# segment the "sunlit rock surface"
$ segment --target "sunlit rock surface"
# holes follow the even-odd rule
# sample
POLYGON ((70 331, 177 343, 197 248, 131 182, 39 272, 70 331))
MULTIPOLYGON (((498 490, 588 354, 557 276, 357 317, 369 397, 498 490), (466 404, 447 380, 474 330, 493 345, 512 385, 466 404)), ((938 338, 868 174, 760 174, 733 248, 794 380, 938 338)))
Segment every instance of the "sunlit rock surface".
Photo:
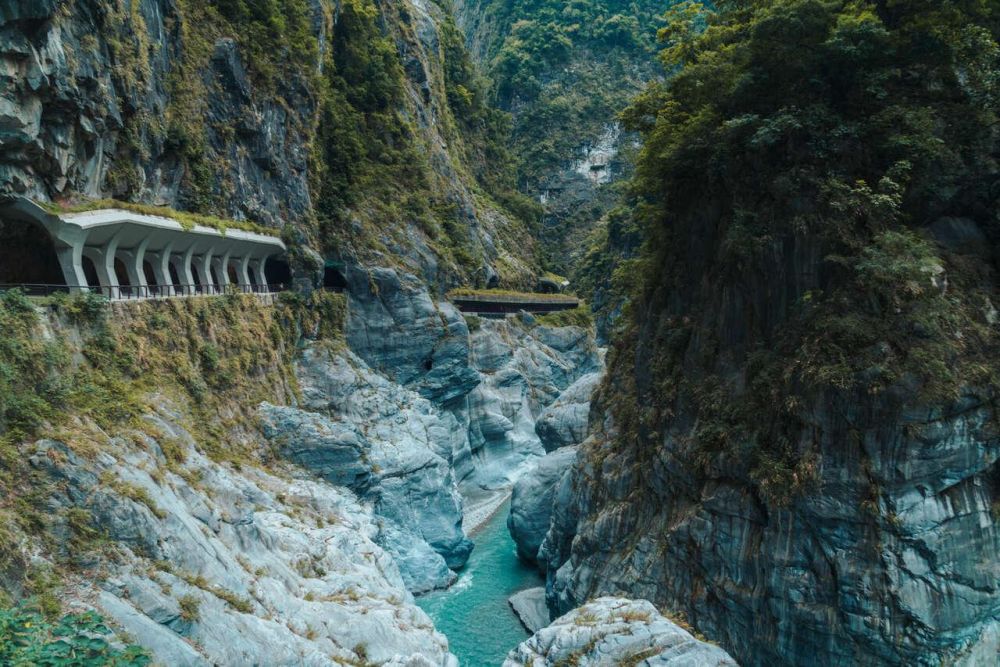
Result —
POLYGON ((106 563, 106 575, 96 586, 84 581, 73 589, 80 602, 94 606, 152 652, 159 663, 172 665, 253 664, 284 665, 333 665, 366 657, 377 663, 408 662, 447 666, 456 664, 444 639, 415 605, 392 558, 376 544, 379 528, 377 517, 349 491, 321 482, 296 477, 292 468, 276 474, 245 466, 238 470, 210 461, 197 451, 198 446, 168 412, 146 417, 182 452, 186 462, 168 466, 159 442, 149 437, 138 447, 127 441, 107 441, 95 461, 84 460, 57 441, 40 441, 30 460, 35 469, 61 481, 46 500, 54 513, 71 505, 89 513, 97 529, 116 545, 120 557, 106 563))
POLYGON ((581 667, 601 667, 613 665, 632 665, 672 667, 736 667, 736 663, 722 648, 697 639, 684 629, 660 614, 652 604, 643 600, 634 601, 621 598, 605 597, 593 601, 561 617, 548 626, 540 630, 510 653, 503 667, 552 667, 571 664, 581 667))

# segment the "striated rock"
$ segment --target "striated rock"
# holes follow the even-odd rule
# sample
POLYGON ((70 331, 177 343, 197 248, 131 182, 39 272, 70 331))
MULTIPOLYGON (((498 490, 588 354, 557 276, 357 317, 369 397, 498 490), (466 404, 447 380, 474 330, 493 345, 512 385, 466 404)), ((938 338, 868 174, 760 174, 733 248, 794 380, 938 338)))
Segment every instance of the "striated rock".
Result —
POLYGON ((148 435, 137 449, 128 441, 108 441, 95 462, 81 458, 60 442, 41 441, 31 464, 65 482, 49 491, 48 502, 57 523, 70 506, 92 519, 94 530, 117 543, 118 557, 105 563, 97 592, 84 580, 66 594, 97 607, 110 621, 128 631, 135 641, 152 651, 157 662, 170 665, 247 664, 327 666, 366 660, 380 664, 457 665, 444 637, 435 632, 429 619, 414 603, 392 558, 375 543, 381 529, 370 508, 359 503, 352 493, 321 482, 294 478, 287 469, 281 477, 244 465, 238 472, 206 459, 172 415, 164 413, 147 418, 181 450, 184 462, 167 469, 159 443, 148 435), (129 535, 151 536, 131 541, 129 535))
POLYGON ((549 529, 554 496, 558 484, 571 467, 577 456, 577 449, 573 447, 565 447, 550 453, 538 461, 537 465, 521 477, 514 486, 507 526, 516 545, 519 557, 528 562, 539 564, 544 574, 545 566, 537 560, 538 552, 549 529))
POLYGON ((501 320, 484 320, 471 337, 471 363, 481 378, 479 385, 453 410, 460 421, 468 424, 468 460, 455 460, 455 469, 464 491, 474 494, 479 489, 507 488, 544 450, 535 431, 538 416, 578 379, 603 368, 601 358, 591 333, 579 327, 553 328, 527 325, 515 318, 501 320))
POLYGON ((372 464, 368 462, 368 444, 360 434, 349 425, 330 421, 319 415, 292 408, 275 406, 265 403, 260 406, 261 423, 265 435, 278 447, 283 457, 314 472, 333 485, 346 487, 364 495, 373 482, 372 464))
MULTIPOLYGON (((431 402, 375 373, 358 357, 347 350, 333 354, 325 348, 315 347, 305 349, 297 369, 302 392, 302 408, 265 408, 265 414, 282 414, 280 424, 288 428, 277 431, 274 419, 269 435, 278 446, 297 453, 296 462, 326 475, 329 461, 341 455, 346 445, 351 456, 358 455, 350 464, 371 472, 371 480, 362 491, 375 502, 377 513, 431 546, 451 569, 463 566, 473 546, 462 530, 462 503, 449 462, 453 451, 463 446, 462 432, 453 416, 436 408, 431 402)), ((411 582, 428 582, 423 558, 416 561, 423 564, 410 574, 411 582)), ((353 469, 336 473, 337 477, 357 477, 353 469)), ((449 583, 448 577, 437 577, 437 583, 449 583)), ((402 543, 397 535, 391 543, 397 546, 402 543)))
POLYGON ((643 599, 635 601, 621 598, 606 597, 595 600, 561 617, 520 645, 508 655, 503 667, 550 666, 570 664, 581 666, 632 665, 674 667, 736 667, 737 663, 721 648, 697 639, 688 632, 660 614, 653 605, 643 599))
POLYGON ((467 394, 479 383, 479 376, 469 365, 469 331, 463 317, 450 303, 433 301, 424 284, 413 275, 401 274, 390 268, 375 268, 367 271, 351 267, 347 272, 350 302, 346 331, 348 343, 352 350, 375 370, 437 404, 445 404, 467 394))
POLYGON ((424 540, 412 532, 401 527, 391 520, 385 519, 381 522, 381 531, 376 541, 390 554, 398 567, 407 590, 414 594, 424 593, 437 589, 446 588, 456 581, 457 576, 448 566, 446 560, 424 540))
POLYGON ((671 436, 643 472, 650 485, 639 501, 633 491, 638 473, 632 452, 615 452, 608 444, 614 430, 586 442, 563 489, 556 493, 553 519, 539 556, 547 564, 548 603, 555 613, 570 609, 589 597, 623 591, 681 609, 748 664, 938 665, 944 661, 967 666, 991 664, 1000 645, 1000 624, 996 620, 1000 596, 996 562, 1000 541, 993 512, 1000 446, 988 407, 971 396, 946 410, 909 410, 896 422, 876 408, 861 409, 853 399, 832 397, 814 410, 821 476, 816 488, 780 508, 766 503, 747 480, 730 473, 713 479, 699 476, 684 458, 682 444, 671 436), (846 433, 845 419, 856 427, 866 424, 853 438, 846 433))
POLYGON ((535 430, 547 452, 566 446, 580 444, 586 438, 587 434, 591 395, 601 380, 602 374, 594 372, 581 377, 563 392, 555 402, 546 409, 536 423, 535 430))
POLYGON ((546 602, 546 594, 544 586, 524 590, 514 594, 509 599, 509 603, 516 614, 528 631, 534 633, 548 625, 550 621, 549 612, 546 602))

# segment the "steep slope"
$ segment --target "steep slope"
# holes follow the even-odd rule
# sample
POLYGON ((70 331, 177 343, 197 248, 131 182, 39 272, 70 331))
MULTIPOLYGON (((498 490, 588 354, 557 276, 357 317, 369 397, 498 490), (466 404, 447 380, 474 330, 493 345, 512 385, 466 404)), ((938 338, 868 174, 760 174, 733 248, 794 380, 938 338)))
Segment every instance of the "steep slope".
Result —
POLYGON ((609 355, 609 373, 594 408, 593 433, 556 492, 552 523, 538 556, 547 562, 549 603, 559 613, 599 594, 623 592, 684 613, 690 622, 746 664, 993 664, 1000 639, 1000 528, 1000 441, 997 417, 996 249, 1000 234, 997 206, 1000 24, 993 5, 974 2, 853 3, 830 0, 789 0, 781 2, 725 3, 718 15, 688 14, 673 26, 664 65, 683 68, 668 84, 652 86, 627 115, 646 140, 635 183, 643 203, 636 213, 649 239, 624 336, 609 355))
POLYGON ((630 173, 638 137, 624 131, 616 118, 635 94, 661 73, 653 56, 662 14, 671 3, 647 0, 637 2, 580 0, 570 3, 547 0, 461 0, 455 4, 459 22, 467 36, 473 56, 492 77, 498 106, 513 114, 512 150, 517 161, 517 180, 520 190, 541 204, 542 222, 536 232, 548 270, 575 278, 577 264, 589 236, 618 198, 617 184, 630 173))
MULTIPOLYGON (((494 281, 498 275, 512 283, 527 283, 536 260, 524 224, 495 203, 495 198, 513 201, 504 154, 502 115, 488 107, 461 44, 449 39, 450 20, 437 5, 403 0, 282 0, 275 2, 160 0, 45 0, 29 3, 7 2, 0 5, 0 56, 5 64, 1 117, 4 150, 0 163, 0 190, 68 204, 111 198, 258 222, 287 233, 289 240, 329 257, 355 256, 404 264, 440 284, 494 281)), ((300 269, 315 266, 299 257, 300 269)))

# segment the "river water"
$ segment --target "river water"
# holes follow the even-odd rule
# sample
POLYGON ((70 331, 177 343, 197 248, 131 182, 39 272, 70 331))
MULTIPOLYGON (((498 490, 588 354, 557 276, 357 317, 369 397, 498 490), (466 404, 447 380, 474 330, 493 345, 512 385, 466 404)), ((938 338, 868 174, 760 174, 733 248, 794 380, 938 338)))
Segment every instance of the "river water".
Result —
POLYGON ((455 654, 463 667, 499 667, 509 651, 529 636, 508 604, 508 597, 521 590, 543 585, 544 581, 535 568, 526 565, 517 558, 514 544, 506 527, 509 505, 508 500, 473 537, 476 547, 453 587, 417 598, 417 603, 433 620, 437 629, 448 637, 451 652, 455 654))

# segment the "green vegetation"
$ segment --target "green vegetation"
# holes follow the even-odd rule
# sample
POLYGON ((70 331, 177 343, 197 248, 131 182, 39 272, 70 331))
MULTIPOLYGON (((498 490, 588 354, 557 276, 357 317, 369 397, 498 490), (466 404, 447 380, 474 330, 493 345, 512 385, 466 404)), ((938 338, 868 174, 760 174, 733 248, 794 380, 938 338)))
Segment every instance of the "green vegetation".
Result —
POLYGON ((235 229, 274 236, 275 230, 252 222, 229 220, 207 215, 178 211, 168 208, 107 199, 68 203, 62 202, 51 204, 41 204, 52 213, 77 213, 105 209, 120 209, 144 215, 157 216, 171 219, 177 222, 185 229, 189 230, 198 225, 215 229, 224 233, 227 229, 235 229))
MULTIPOLYGON (((341 345, 345 302, 342 295, 326 292, 282 295, 272 307, 252 295, 243 295, 110 304, 91 295, 74 295, 54 300, 51 308, 39 309, 18 290, 0 295, 0 435, 0 496, 5 498, 0 535, 0 568, 24 579, 23 586, 51 611, 60 607, 51 592, 59 578, 27 568, 24 550, 39 539, 61 564, 72 568, 74 556, 103 546, 103 538, 88 512, 74 508, 57 517, 43 513, 53 482, 27 464, 34 439, 45 436, 61 441, 82 458, 95 457, 111 434, 134 440, 136 432, 154 428, 139 417, 169 399, 190 417, 185 425, 210 457, 236 463, 260 462, 261 453, 235 444, 247 439, 232 437, 232 432, 255 428, 255 408, 261 401, 286 402, 294 398, 297 388, 291 366, 301 337, 317 338, 325 345, 341 345), (71 530, 68 554, 64 537, 48 532, 57 523, 71 530)), ((146 505, 159 518, 165 515, 143 488, 108 477, 102 484, 122 496, 146 505)), ((183 454, 177 444, 157 433, 170 467, 182 462, 183 454)), ((221 593, 217 593, 240 610, 250 603, 221 593)))
POLYGON ((802 434, 808 431, 806 409, 837 395, 885 396, 883 403, 947 403, 969 389, 994 397, 1000 370, 992 305, 995 277, 978 239, 971 253, 938 243, 930 225, 955 219, 979 229, 992 247, 1000 234, 993 184, 1000 150, 995 129, 1000 91, 1000 17, 994 4, 972 0, 915 1, 763 0, 717 3, 718 12, 694 3, 679 4, 663 37, 662 63, 675 77, 650 86, 625 114, 629 125, 646 138, 633 187, 639 200, 636 215, 648 240, 643 259, 632 266, 641 277, 630 327, 612 359, 611 400, 626 437, 654 445, 671 426, 675 408, 694 409, 695 432, 684 433, 706 467, 723 460, 744 462, 766 497, 778 503, 808 488, 817 475, 815 454, 802 434), (637 345, 654 365, 638 373, 632 362, 637 345), (719 294, 732 294, 743 310, 719 302, 719 294))
POLYGON ((66 615, 56 623, 51 623, 37 613, 21 607, 9 608, 0 608, 0 664, 21 667, 143 667, 151 663, 151 659, 141 647, 133 645, 121 649, 113 648, 106 638, 110 633, 100 616, 92 612, 66 615))
MULTIPOLYGON (((334 3, 329 0, 180 0, 167 21, 184 46, 168 80, 169 104, 163 116, 153 117, 132 103, 152 83, 148 45, 129 43, 127 35, 147 35, 141 13, 120 0, 103 20, 128 98, 120 100, 126 115, 122 141, 108 177, 115 198, 128 201, 144 195, 145 170, 157 150, 183 165, 180 208, 207 216, 191 221, 212 226, 250 228, 251 224, 225 221, 245 205, 235 197, 231 157, 238 138, 230 123, 211 123, 214 85, 206 75, 221 39, 234 39, 256 100, 270 99, 287 112, 288 139, 309 148, 307 176, 313 204, 311 211, 269 211, 272 227, 285 218, 316 248, 334 253, 350 246, 364 252, 391 252, 392 246, 411 243, 411 229, 420 229, 449 269, 470 278, 481 265, 479 242, 470 235, 467 189, 472 191, 477 209, 508 208, 516 220, 499 225, 497 236, 511 235, 509 245, 531 254, 524 227, 538 218, 537 207, 517 193, 507 146, 510 129, 508 116, 490 107, 489 88, 471 64, 461 36, 449 16, 440 25, 440 52, 428 54, 428 63, 410 61, 423 50, 416 19, 404 5, 361 0, 334 3), (424 95, 423 103, 445 102, 443 109, 433 103, 434 123, 428 124, 416 110, 411 90, 424 95), (323 49, 318 28, 325 34, 323 49)), ((185 222, 187 214, 156 212, 185 222)))
MULTIPOLYGON (((591 0, 478 0, 474 13, 490 32, 486 55, 498 105, 515 113, 511 149, 516 157, 516 175, 519 188, 534 195, 547 192, 544 223, 538 230, 544 265, 560 273, 573 275, 580 245, 591 228, 616 202, 615 186, 602 186, 595 192, 583 193, 572 187, 564 193, 558 177, 587 143, 599 141, 629 102, 650 80, 661 75, 654 58, 657 30, 664 25, 662 15, 672 0, 605 1, 591 0)), ((627 149, 617 165, 627 175, 630 156, 627 149)))
POLYGON ((570 295, 546 293, 537 293, 498 289, 484 289, 458 288, 447 292, 447 298, 457 298, 468 297, 484 299, 491 299, 513 301, 538 301, 561 302, 574 302, 578 301, 577 297, 570 295))
POLYGON ((594 321, 593 314, 589 306, 582 304, 575 309, 559 311, 538 316, 535 321, 540 325, 554 327, 575 326, 589 329, 594 326, 594 321))

